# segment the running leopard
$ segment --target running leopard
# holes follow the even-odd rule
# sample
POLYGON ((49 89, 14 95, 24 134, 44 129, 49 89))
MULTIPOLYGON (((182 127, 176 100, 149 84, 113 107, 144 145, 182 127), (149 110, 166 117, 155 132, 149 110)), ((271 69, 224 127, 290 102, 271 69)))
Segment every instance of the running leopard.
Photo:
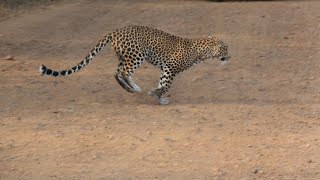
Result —
POLYGON ((169 101, 165 96, 165 94, 169 89, 175 76, 179 73, 207 59, 213 58, 217 58, 225 63, 231 58, 228 54, 228 46, 221 40, 217 38, 209 36, 205 38, 197 38, 193 39, 183 38, 169 34, 160 30, 149 27, 141 26, 128 26, 117 30, 103 37, 84 59, 77 65, 67 70, 58 71, 50 69, 43 65, 41 65, 39 70, 42 75, 47 75, 57 77, 69 75, 82 69, 90 63, 95 56, 99 53, 101 49, 110 42, 119 60, 118 67, 115 76, 115 78, 122 88, 131 93, 137 92, 141 92, 141 88, 137 85, 135 83, 132 78, 133 73, 146 61, 159 68, 161 72, 158 88, 151 91, 148 94, 156 98, 159 103, 163 105, 169 103, 169 101))

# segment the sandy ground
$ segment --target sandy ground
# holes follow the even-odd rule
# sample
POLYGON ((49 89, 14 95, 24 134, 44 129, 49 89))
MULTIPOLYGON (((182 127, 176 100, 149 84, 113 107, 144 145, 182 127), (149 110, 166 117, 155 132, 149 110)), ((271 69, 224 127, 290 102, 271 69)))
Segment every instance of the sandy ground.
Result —
POLYGON ((0 60, 0 179, 320 179, 320 42, 320 2, 315 1, 289 2, 215 3, 196 1, 192 2, 154 1, 132 1, 73 0, 41 8, 0 22, 0 56, 13 55, 15 60, 0 60), (55 69, 69 68, 81 61, 102 36, 116 29, 131 24, 151 26, 182 37, 200 37, 210 35, 217 36, 229 44, 232 59, 228 65, 220 68, 218 60, 209 60, 179 75, 169 93, 171 105, 159 106, 153 98, 146 95, 148 91, 157 86, 160 71, 146 63, 135 75, 135 80, 143 89, 142 94, 131 94, 122 89, 113 77, 117 64, 116 56, 109 46, 83 71, 65 78, 56 78, 40 76, 37 69, 41 63, 55 69))

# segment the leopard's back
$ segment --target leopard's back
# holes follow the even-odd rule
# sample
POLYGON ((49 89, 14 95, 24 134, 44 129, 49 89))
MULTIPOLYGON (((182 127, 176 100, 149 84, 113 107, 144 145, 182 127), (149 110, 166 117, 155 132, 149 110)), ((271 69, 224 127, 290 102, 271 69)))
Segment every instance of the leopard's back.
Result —
POLYGON ((116 31, 111 34, 112 38, 113 39, 111 43, 114 47, 115 51, 125 56, 131 56, 139 54, 143 55, 148 62, 156 66, 160 65, 163 61, 167 61, 175 55, 180 54, 176 52, 186 49, 186 43, 188 40, 165 32, 157 29, 143 26, 129 26, 124 28, 123 28, 116 31))

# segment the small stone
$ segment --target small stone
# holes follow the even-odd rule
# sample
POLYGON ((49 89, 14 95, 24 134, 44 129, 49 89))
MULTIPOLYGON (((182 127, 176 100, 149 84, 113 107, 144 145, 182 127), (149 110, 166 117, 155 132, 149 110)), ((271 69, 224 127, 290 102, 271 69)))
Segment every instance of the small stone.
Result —
POLYGON ((143 142, 146 142, 147 140, 145 138, 137 136, 134 136, 134 137, 143 142))
POLYGON ((282 38, 284 39, 288 39, 290 38, 286 36, 284 37, 282 38))
POLYGON ((256 169, 254 170, 254 174, 256 174, 260 171, 257 169, 256 169))
POLYGON ((110 134, 107 138, 109 139, 107 140, 112 140, 113 138, 112 134, 111 136, 110 134))
POLYGON ((8 55, 3 58, 6 60, 14 60, 14 57, 12 55, 8 55))
POLYGON ((310 160, 308 160, 308 163, 312 163, 313 162, 310 158, 310 160))
POLYGON ((163 139, 166 141, 169 142, 175 142, 176 141, 175 138, 171 137, 168 137, 163 139))

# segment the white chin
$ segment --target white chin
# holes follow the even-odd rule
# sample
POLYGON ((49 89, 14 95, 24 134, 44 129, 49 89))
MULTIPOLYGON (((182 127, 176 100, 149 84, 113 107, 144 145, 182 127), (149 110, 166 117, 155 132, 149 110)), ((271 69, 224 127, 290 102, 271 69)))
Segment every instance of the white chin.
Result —
POLYGON ((228 61, 222 61, 220 65, 221 66, 222 66, 228 63, 228 61))

